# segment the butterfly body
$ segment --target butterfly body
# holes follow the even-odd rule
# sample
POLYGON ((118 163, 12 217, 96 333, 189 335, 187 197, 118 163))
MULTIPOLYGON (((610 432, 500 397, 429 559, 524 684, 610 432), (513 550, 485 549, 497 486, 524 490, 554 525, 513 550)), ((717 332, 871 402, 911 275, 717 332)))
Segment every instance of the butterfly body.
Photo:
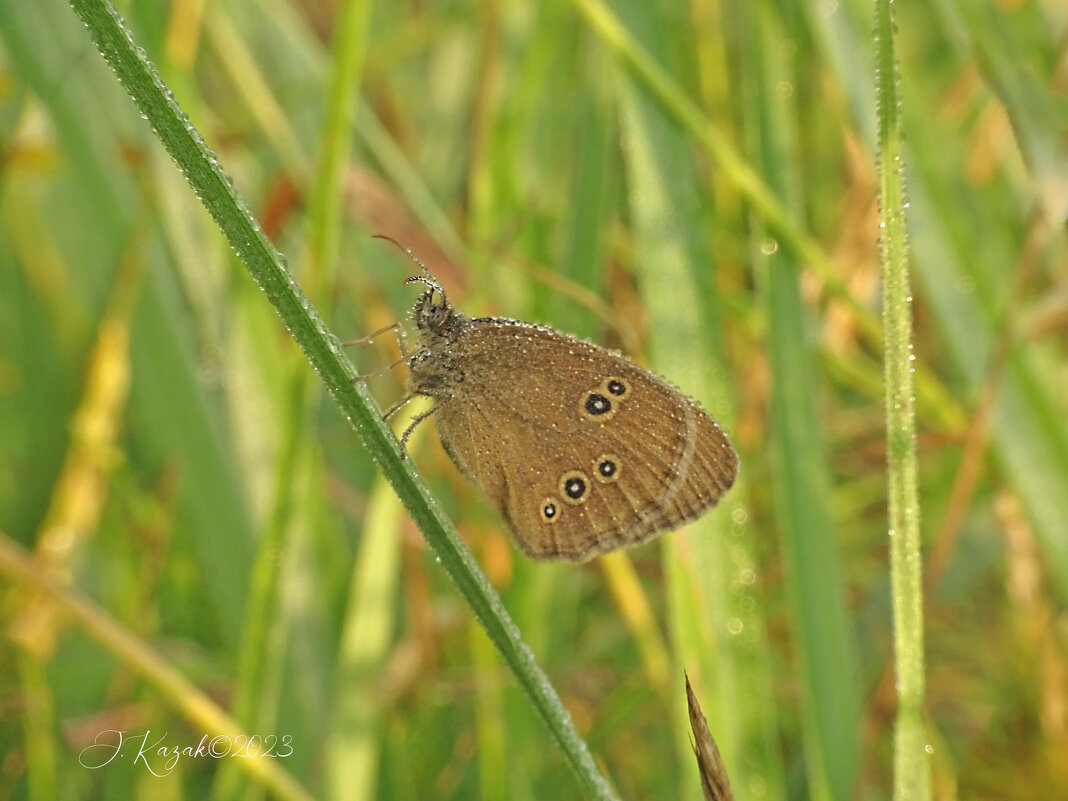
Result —
POLYGON ((703 409, 669 383, 618 354, 550 328, 508 319, 469 317, 451 307, 436 280, 416 278, 428 287, 416 302, 413 312, 420 344, 409 360, 408 392, 433 398, 432 413, 446 450, 462 472, 478 485, 506 520, 519 547, 533 558, 559 558, 581 562, 622 546, 635 545, 696 518, 715 505, 734 482, 739 460, 721 429, 703 409))

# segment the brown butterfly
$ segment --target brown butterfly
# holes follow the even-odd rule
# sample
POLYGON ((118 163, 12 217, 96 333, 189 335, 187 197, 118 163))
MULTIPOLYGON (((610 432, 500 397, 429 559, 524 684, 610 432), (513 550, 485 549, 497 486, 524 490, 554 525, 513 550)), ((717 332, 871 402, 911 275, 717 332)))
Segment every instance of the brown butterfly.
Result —
POLYGON ((453 461, 484 493, 504 517, 519 547, 532 558, 562 558, 580 563, 619 547, 639 544, 698 517, 713 507, 732 486, 738 469, 738 456, 717 423, 696 403, 666 381, 620 355, 551 328, 503 318, 471 318, 453 308, 438 280, 406 249, 423 274, 406 279, 427 287, 414 304, 412 315, 419 334, 418 348, 405 356, 410 371, 405 398, 387 413, 387 417, 416 394, 431 397, 435 405, 413 419, 402 437, 402 444, 420 422, 433 415, 443 444, 453 461))

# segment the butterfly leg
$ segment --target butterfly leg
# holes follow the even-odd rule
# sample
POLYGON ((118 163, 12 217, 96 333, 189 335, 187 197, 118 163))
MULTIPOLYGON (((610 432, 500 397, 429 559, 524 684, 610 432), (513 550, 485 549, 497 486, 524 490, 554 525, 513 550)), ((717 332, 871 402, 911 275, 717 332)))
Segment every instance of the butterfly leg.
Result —
POLYGON ((408 360, 407 355, 402 357, 381 368, 368 373, 357 375, 351 379, 353 383, 367 380, 391 371, 392 369, 408 360))
MULTIPOLYGON (((402 449, 402 457, 406 457, 406 443, 418 424, 432 415, 441 407, 439 403, 429 409, 419 414, 411 420, 401 437, 400 441, 402 449)), ((404 399, 392 409, 390 411, 391 414, 397 408, 411 398, 409 397, 404 399)))
POLYGON ((383 420, 389 420, 395 413, 412 399, 413 395, 411 393, 407 394, 389 408, 383 415, 383 420))
POLYGON ((412 354, 408 351, 406 336, 403 328, 398 321, 374 331, 365 336, 341 343, 344 348, 360 344, 367 344, 373 342, 374 338, 388 332, 393 332, 401 352, 401 357, 386 366, 372 372, 356 376, 351 380, 354 382, 366 380, 388 372, 397 366, 409 360, 412 354))
MULTIPOLYGON (((360 344, 368 344, 373 342, 374 338, 390 331, 394 332, 398 342, 403 342, 403 331, 400 322, 394 322, 362 337, 341 343, 343 347, 348 347, 360 344)), ((402 352, 405 348, 402 344, 402 352)))
MULTIPOLYGON (((403 433, 401 439, 402 459, 407 458, 406 443, 418 423, 425 419, 436 411, 436 406, 420 414, 413 419, 403 433)), ((407 394, 390 407, 383 415, 383 419, 387 421, 413 398, 413 394, 407 394)))

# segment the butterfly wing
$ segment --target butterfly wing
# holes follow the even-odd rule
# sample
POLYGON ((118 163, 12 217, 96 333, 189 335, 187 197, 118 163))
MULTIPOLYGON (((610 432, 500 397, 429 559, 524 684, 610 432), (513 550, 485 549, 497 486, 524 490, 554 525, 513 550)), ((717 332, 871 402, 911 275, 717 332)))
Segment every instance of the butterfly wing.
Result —
POLYGON ((504 515, 521 549, 533 557, 583 561, 619 547, 636 544, 697 517, 716 504, 733 483, 737 470, 737 455, 716 423, 695 403, 671 385, 623 357, 555 330, 505 320, 477 320, 440 355, 450 364, 451 393, 441 399, 435 416, 442 440, 455 462, 484 492, 504 515))

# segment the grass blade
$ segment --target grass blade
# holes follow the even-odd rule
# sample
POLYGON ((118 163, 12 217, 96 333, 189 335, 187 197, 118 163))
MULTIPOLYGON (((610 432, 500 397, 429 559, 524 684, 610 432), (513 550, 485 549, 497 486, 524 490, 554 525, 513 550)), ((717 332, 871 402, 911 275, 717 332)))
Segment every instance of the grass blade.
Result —
POLYGON ((883 229, 882 244, 884 309, 889 533, 894 624, 894 644, 898 705, 894 744, 894 797, 900 801, 930 798, 930 767, 923 711, 925 678, 922 575, 920 549, 920 506, 918 498, 913 385, 912 324, 903 174, 904 153, 892 11, 889 0, 877 0, 875 7, 876 67, 880 201, 883 229))

